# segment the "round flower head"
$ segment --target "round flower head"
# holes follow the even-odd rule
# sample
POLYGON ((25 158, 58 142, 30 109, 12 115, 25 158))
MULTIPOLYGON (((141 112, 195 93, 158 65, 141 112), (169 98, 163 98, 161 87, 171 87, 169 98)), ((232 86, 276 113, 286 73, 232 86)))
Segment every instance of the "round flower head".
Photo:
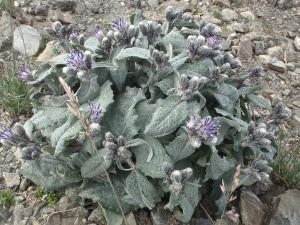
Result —
POLYGON ((91 118, 92 122, 96 122, 99 121, 100 117, 101 119, 102 108, 101 110, 100 105, 94 104, 96 103, 89 102, 89 107, 91 115, 91 118))
POLYGON ((117 30, 122 33, 124 31, 128 28, 129 25, 127 21, 124 17, 119 17, 121 18, 118 18, 112 22, 112 27, 116 29, 117 30))
POLYGON ((99 40, 102 40, 103 36, 103 33, 100 27, 98 25, 95 30, 92 32, 92 36, 99 40))
POLYGON ((31 74, 31 71, 24 65, 23 65, 20 70, 19 72, 18 79, 25 81, 26 81, 30 78, 31 74))
POLYGON ((9 128, 4 128, 0 133, 0 139, 3 140, 9 141, 13 136, 12 130, 9 128))
POLYGON ((210 46, 214 49, 218 49, 220 48, 221 40, 215 35, 211 36, 210 35, 207 39, 207 42, 209 45, 210 46))
POLYGON ((87 70, 87 66, 85 60, 85 56, 83 52, 78 50, 71 53, 68 57, 67 64, 68 66, 76 71, 83 70, 87 70))
POLYGON ((206 117, 202 119, 201 120, 200 126, 198 130, 199 135, 203 137, 205 139, 209 139, 214 138, 218 135, 217 134, 220 127, 220 125, 217 120, 209 116, 206 117))

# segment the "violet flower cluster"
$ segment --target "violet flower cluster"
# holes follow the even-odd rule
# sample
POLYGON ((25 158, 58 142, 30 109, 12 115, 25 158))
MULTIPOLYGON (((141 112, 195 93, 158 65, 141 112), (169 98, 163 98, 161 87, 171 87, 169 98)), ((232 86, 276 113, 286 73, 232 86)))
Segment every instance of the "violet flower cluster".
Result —
POLYGON ((133 25, 130 25, 124 17, 122 17, 117 19, 112 22, 112 26, 115 30, 114 34, 114 38, 116 41, 117 45, 128 46, 134 46, 134 44, 138 36, 139 32, 139 28, 133 25))
POLYGON ((202 143, 203 142, 208 145, 213 145, 217 143, 217 137, 220 126, 219 122, 215 119, 210 116, 206 116, 206 117, 201 119, 198 117, 194 116, 193 115, 187 123, 186 122, 186 127, 191 145, 196 148, 200 147, 202 143))

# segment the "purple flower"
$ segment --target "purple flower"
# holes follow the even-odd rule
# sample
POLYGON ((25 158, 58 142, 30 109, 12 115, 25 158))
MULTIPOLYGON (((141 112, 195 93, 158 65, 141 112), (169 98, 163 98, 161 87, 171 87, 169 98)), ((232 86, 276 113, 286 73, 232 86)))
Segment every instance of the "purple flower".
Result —
POLYGON ((24 64, 20 69, 19 76, 18 74, 18 79, 25 81, 26 81, 30 78, 31 74, 31 72, 24 64))
POLYGON ((67 64, 68 66, 76 71, 81 70, 86 70, 88 69, 86 64, 85 57, 84 53, 83 52, 78 50, 71 53, 68 57, 67 64))
POLYGON ((207 43, 214 49, 218 49, 220 48, 221 40, 217 37, 219 36, 214 35, 212 36, 207 37, 207 43))
POLYGON ((203 140, 206 144, 211 145, 215 144, 217 140, 217 136, 220 126, 217 120, 209 116, 205 117, 206 118, 201 119, 193 115, 187 123, 186 125, 191 145, 197 148, 200 147, 203 140))
POLYGON ((102 40, 103 36, 103 33, 100 27, 98 25, 95 30, 92 32, 92 36, 98 39, 98 40, 102 40))
POLYGON ((4 128, 0 133, 0 139, 3 140, 10 141, 13 136, 12 130, 9 128, 4 128))
POLYGON ((198 133, 205 139, 209 138, 213 138, 217 136, 218 131, 220 127, 220 125, 217 120, 209 116, 205 117, 206 118, 201 119, 200 126, 198 130, 198 133))
POLYGON ((101 110, 100 105, 94 104, 96 103, 89 102, 89 107, 91 115, 91 118, 92 122, 96 122, 99 121, 100 117, 101 119, 102 108, 101 110))
POLYGON ((112 27, 116 29, 121 32, 121 33, 127 29, 129 25, 127 21, 124 17, 119 17, 121 18, 118 18, 112 22, 112 27))

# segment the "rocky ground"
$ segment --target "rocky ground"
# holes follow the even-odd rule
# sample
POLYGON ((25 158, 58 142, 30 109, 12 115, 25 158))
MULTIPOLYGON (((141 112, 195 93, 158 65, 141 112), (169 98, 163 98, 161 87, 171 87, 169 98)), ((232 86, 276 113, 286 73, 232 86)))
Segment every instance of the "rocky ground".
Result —
MULTIPOLYGON (((169 5, 182 9, 193 14, 195 18, 202 18, 217 24, 221 29, 220 35, 224 37, 222 45, 224 51, 230 51, 242 60, 243 66, 242 70, 247 71, 262 64, 265 70, 265 75, 261 81, 267 86, 262 96, 271 101, 277 98, 283 99, 293 111, 293 115, 286 127, 287 145, 292 145, 299 141, 300 131, 300 0, 294 0, 197 0, 150 0, 142 2, 146 15, 156 20, 162 18, 164 9, 169 5)), ((51 26, 51 22, 58 20, 67 24, 72 23, 88 37, 98 24, 105 29, 109 27, 110 22, 116 17, 129 15, 132 10, 130 6, 130 1, 92 0, 18 0, 12 17, 5 11, 1 11, 0 26, 0 69, 15 57, 19 63, 32 58, 37 63, 47 61, 55 51, 53 44, 42 28, 51 26), (12 55, 12 48, 16 51, 16 55, 12 55)), ((95 204, 89 204, 84 207, 76 205, 68 196, 61 196, 59 202, 54 206, 49 205, 45 197, 34 197, 36 187, 19 174, 19 152, 15 149, 8 149, 0 147, 1 162, 0 167, 1 176, 0 189, 10 188, 17 197, 15 206, 0 208, 0 224, 19 225, 56 225, 61 224, 68 225, 101 224, 100 211, 95 204)), ((249 190, 242 190, 240 201, 240 215, 244 225, 300 225, 300 192, 295 190, 286 191, 279 186, 274 186, 270 192, 259 198, 249 190)), ((130 224, 148 224, 159 225, 175 223, 159 205, 149 216, 146 212, 142 211, 129 215, 130 224)), ((11 121, 6 114, 0 112, 0 126, 10 125, 11 121)), ((201 219, 195 219, 190 224, 211 224, 209 220, 201 219)), ((219 224, 229 224, 224 221, 219 224)))

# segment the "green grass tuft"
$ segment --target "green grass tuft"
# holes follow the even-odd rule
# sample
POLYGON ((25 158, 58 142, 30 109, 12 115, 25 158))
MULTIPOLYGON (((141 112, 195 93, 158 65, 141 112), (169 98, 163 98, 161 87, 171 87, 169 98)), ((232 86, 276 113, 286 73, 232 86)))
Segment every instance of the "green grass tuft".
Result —
POLYGON ((51 192, 47 194, 47 201, 49 205, 54 206, 55 206, 59 199, 58 198, 57 194, 53 193, 55 192, 51 192))
POLYGON ((21 114, 27 114, 29 113, 31 109, 30 96, 30 89, 26 82, 19 80, 16 75, 10 67, 7 71, 4 70, 0 72, 1 75, 0 80, 0 107, 4 109, 3 110, 7 112, 13 116, 17 116, 21 114))
POLYGON ((280 181, 284 183, 288 188, 296 188, 300 189, 300 144, 297 144, 297 145, 290 149, 283 148, 279 151, 272 164, 273 170, 273 174, 275 179, 280 181))
POLYGON ((8 206, 13 205, 15 204, 15 200, 14 196, 12 192, 8 190, 4 190, 0 191, 0 206, 8 206))

